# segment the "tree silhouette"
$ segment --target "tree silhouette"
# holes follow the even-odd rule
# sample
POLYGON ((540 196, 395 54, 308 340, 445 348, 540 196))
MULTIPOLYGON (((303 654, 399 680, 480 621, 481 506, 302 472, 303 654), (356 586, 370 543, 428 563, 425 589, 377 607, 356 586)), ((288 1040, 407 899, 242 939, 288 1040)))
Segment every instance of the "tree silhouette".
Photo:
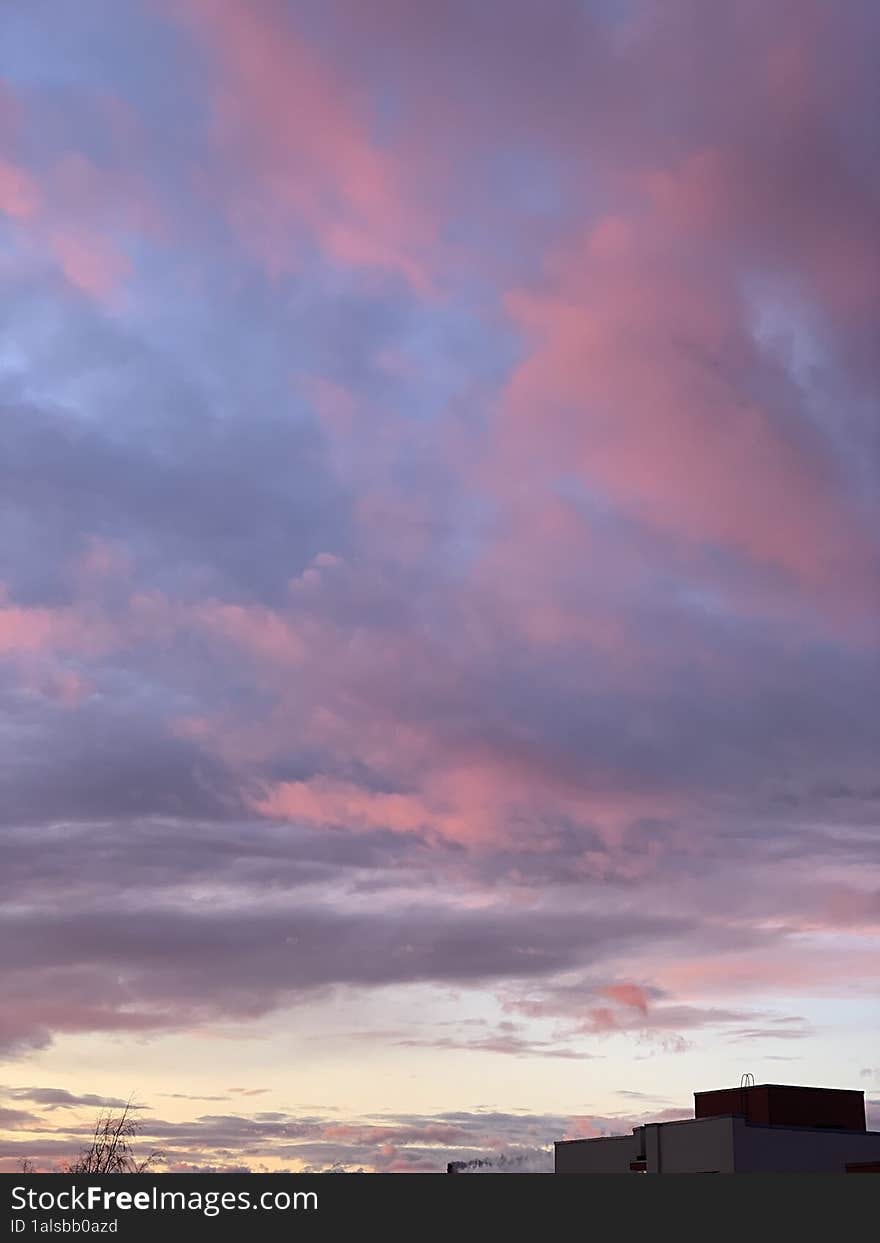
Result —
POLYGON ((139 1161, 134 1156, 132 1141, 139 1131, 139 1123, 131 1114, 131 1104, 129 1100, 120 1114, 114 1116, 108 1109, 98 1115, 91 1143, 84 1148, 77 1159, 65 1167, 65 1172, 73 1174, 145 1173, 163 1159, 163 1154, 155 1149, 147 1157, 139 1161))

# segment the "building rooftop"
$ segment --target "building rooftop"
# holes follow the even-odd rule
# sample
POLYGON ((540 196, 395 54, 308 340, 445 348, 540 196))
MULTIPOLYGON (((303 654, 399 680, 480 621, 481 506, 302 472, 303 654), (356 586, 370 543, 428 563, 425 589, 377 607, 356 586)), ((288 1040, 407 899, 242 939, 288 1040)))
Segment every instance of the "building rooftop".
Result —
POLYGON ((631 1134, 556 1142, 555 1168, 557 1173, 792 1172, 880 1172, 880 1132, 867 1132, 863 1091, 795 1085, 742 1083, 739 1087, 694 1093, 694 1117, 663 1122, 647 1122, 634 1128, 631 1134))
POLYGON ((726 1115, 744 1116, 749 1122, 776 1125, 866 1131, 864 1092, 855 1090, 776 1084, 760 1084, 693 1093, 696 1119, 726 1115))

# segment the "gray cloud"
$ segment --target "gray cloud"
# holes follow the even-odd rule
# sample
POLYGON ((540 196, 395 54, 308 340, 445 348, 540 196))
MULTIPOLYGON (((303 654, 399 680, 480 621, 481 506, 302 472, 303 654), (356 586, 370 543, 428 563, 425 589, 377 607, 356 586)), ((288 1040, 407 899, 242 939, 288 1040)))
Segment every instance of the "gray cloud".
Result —
POLYGON ((299 904, 284 911, 196 909, 95 909, 62 915, 4 912, 0 971, 9 1001, 3 1041, 8 1049, 48 1040, 48 1030, 153 1030, 203 1022, 220 1017, 245 1020, 291 1002, 301 995, 334 986, 374 987, 423 981, 470 984, 539 976, 614 953, 648 935, 656 939, 683 934, 687 924, 682 920, 530 912, 527 917, 502 911, 470 912, 435 906, 346 915, 331 908, 299 904))
POLYGON ((33 1087, 0 1087, 0 1095, 10 1099, 27 1101, 47 1109, 80 1107, 107 1108, 126 1108, 137 1111, 144 1107, 134 1102, 112 1097, 102 1097, 92 1093, 76 1094, 65 1089, 33 1087))
MULTIPOLYGON (((497 1159, 502 1152, 509 1161, 549 1161, 553 1140, 574 1134, 607 1134, 625 1132, 640 1122, 684 1116, 688 1111, 668 1109, 656 1114, 568 1117, 556 1114, 505 1113, 498 1111, 456 1111, 430 1115, 392 1114, 341 1121, 332 1117, 283 1113, 240 1115, 203 1115, 189 1122, 171 1122, 150 1116, 141 1119, 137 1144, 145 1150, 160 1148, 165 1154, 167 1170, 260 1169, 269 1161, 296 1168, 324 1171, 334 1167, 383 1171, 444 1171, 449 1160, 497 1159)), ((10 1168, 25 1155, 46 1169, 71 1158, 90 1132, 87 1125, 64 1128, 45 1123, 35 1140, 9 1142, 4 1157, 10 1168)))

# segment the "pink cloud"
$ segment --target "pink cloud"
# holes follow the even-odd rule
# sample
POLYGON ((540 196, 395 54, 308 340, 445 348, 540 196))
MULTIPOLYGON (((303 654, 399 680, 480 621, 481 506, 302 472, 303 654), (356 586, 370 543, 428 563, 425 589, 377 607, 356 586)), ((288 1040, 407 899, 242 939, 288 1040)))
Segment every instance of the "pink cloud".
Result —
POLYGON ((116 293, 130 271, 130 264, 126 256, 119 250, 98 237, 55 232, 51 236, 51 248, 67 280, 78 289, 100 301, 110 300, 116 293))
POLYGON ((27 172, 0 158, 0 212, 18 220, 28 220, 35 215, 39 207, 40 197, 36 185, 27 172))
POLYGON ((435 817, 418 797, 400 794, 384 794, 369 792, 350 783, 315 778, 308 781, 279 783, 253 802, 255 809, 265 815, 322 826, 339 825, 351 829, 366 829, 387 828, 401 832, 417 832, 425 828, 435 817))
POLYGON ((297 664, 304 658, 305 650, 302 640, 290 623, 270 609, 212 602, 193 608, 192 620, 211 635, 231 642, 261 660, 269 662, 272 666, 297 664))
POLYGON ((263 815, 321 826, 337 825, 355 830, 387 829, 404 833, 436 833, 445 838, 479 847, 515 840, 522 849, 548 849, 553 835, 547 831, 557 818, 568 816, 598 828, 609 847, 621 849, 629 826, 640 819, 666 816, 681 805, 680 797, 656 790, 636 791, 611 785, 591 790, 533 771, 521 771, 516 756, 503 761, 499 755, 493 762, 457 764, 438 756, 434 765, 421 775, 417 793, 378 793, 348 782, 319 777, 304 781, 275 783, 251 801, 255 809, 263 815))
POLYGON ((643 1015, 647 1015, 649 998, 647 991, 642 987, 629 983, 619 983, 606 986, 599 990, 601 995, 606 996, 619 1005, 639 1011, 643 1015))
POLYGON ((92 685, 88 679, 72 669, 50 668, 42 668, 32 673, 25 668, 21 684, 33 694, 41 695, 65 708, 74 709, 84 702, 92 692, 92 685))
POLYGON ((40 206, 40 193, 30 173, 13 158, 13 150, 18 144, 22 116, 18 99, 10 87, 0 78, 0 213, 20 222, 33 218, 40 206))
POLYGON ((737 353, 759 372, 762 368, 723 282, 691 265, 684 257, 685 233, 656 237, 651 223, 634 224, 642 239, 634 255, 615 226, 615 250, 609 251, 606 221, 554 261, 548 287, 540 292, 510 294, 507 306, 532 347, 510 382, 498 434, 498 487, 509 487, 527 471, 575 470, 587 486, 598 487, 628 513, 674 535, 698 551, 708 543, 727 547, 760 566, 773 566, 817 596, 847 573, 849 591, 859 591, 852 575, 870 564, 868 533, 852 510, 816 435, 804 422, 778 416, 778 402, 787 400, 781 377, 776 376, 774 404, 745 394, 723 358, 737 353))
POLYGON ((117 580, 130 578, 134 568, 134 561, 127 548, 119 542, 96 536, 92 536, 88 539, 86 551, 75 567, 75 575, 81 582, 84 591, 97 580, 117 580))
POLYGON ((432 232, 422 209, 417 206, 397 161, 371 139, 366 118, 367 104, 354 85, 326 66, 304 41, 289 12, 272 0, 257 9, 219 3, 215 0, 190 0, 184 16, 213 59, 219 79, 213 100, 216 136, 222 150, 236 166, 225 185, 230 216, 251 250, 259 254, 273 272, 297 267, 298 230, 305 227, 330 257, 345 265, 383 268, 396 272, 424 291, 428 281, 419 254, 432 232))
POLYGON ((791 941, 785 947, 710 958, 695 956, 687 961, 659 965, 656 974, 658 983, 679 995, 700 997, 739 995, 752 997, 803 994, 837 996, 850 991, 875 991, 880 973, 877 966, 875 948, 870 942, 860 945, 853 938, 835 948, 805 937, 801 942, 791 941))
POLYGON ((35 654, 42 652, 65 652, 96 653, 105 649, 110 639, 110 630, 103 621, 90 619, 73 608, 22 607, 6 602, 0 592, 0 654, 9 656, 35 654))
MULTIPOLYGON (((125 238, 146 236, 155 240, 166 235, 168 225, 153 189, 137 168, 129 163, 138 134, 136 122, 121 100, 108 95, 101 109, 113 155, 109 167, 99 168, 78 150, 68 150, 37 170, 28 170, 0 156, 0 211, 13 218, 20 227, 19 244, 35 253, 49 253, 65 278, 75 288, 98 301, 113 303, 133 269, 125 248, 125 238)), ((0 110, 8 115, 5 128, 14 135, 20 128, 25 109, 8 90, 0 110)))

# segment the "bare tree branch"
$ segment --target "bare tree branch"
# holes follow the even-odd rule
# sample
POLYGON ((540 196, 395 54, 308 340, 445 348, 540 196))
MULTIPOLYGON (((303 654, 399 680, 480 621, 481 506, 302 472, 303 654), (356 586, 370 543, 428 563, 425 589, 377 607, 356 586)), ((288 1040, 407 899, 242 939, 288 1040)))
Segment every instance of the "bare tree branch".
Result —
POLYGON ((84 1148, 77 1160, 66 1167, 66 1172, 73 1174, 141 1173, 147 1171, 163 1159, 163 1154, 156 1150, 140 1161, 135 1159, 132 1142, 139 1130, 139 1123, 131 1114, 131 1100, 116 1117, 108 1110, 100 1112, 96 1121, 93 1137, 88 1147, 84 1148))

